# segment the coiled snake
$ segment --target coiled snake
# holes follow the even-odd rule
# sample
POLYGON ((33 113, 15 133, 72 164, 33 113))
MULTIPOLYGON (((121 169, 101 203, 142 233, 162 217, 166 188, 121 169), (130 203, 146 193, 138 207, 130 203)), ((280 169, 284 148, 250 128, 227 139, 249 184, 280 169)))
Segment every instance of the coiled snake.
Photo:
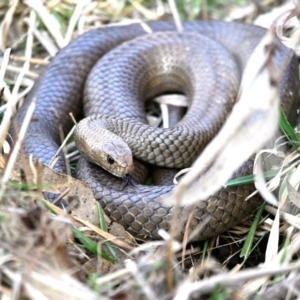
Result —
MULTIPOLYGON (((72 122, 68 115, 71 111, 77 119, 82 112, 82 97, 84 116, 91 116, 83 125, 82 134, 76 141, 83 145, 82 136, 91 137, 89 143, 95 146, 92 152, 93 159, 99 149, 103 151, 102 158, 105 168, 113 168, 118 175, 123 177, 132 171, 132 161, 127 152, 126 144, 116 136, 95 131, 100 122, 104 128, 114 131, 124 139, 138 159, 163 166, 180 168, 189 166, 221 127, 235 101, 243 69, 251 53, 266 31, 256 26, 216 21, 206 22, 196 21, 183 23, 184 33, 177 33, 173 22, 151 22, 146 24, 154 33, 147 33, 141 24, 101 28, 85 33, 61 51, 53 60, 47 69, 37 81, 22 107, 15 116, 20 125, 34 96, 38 97, 37 105, 23 145, 25 153, 41 159, 46 166, 59 148, 59 124, 66 133, 72 127, 72 122), (184 93, 190 101, 188 111, 183 120, 170 129, 153 128, 145 124, 144 100, 166 92, 177 92, 184 93), (96 62, 105 54, 100 64, 96 62)), ((159 238, 157 231, 161 228, 169 230, 173 207, 162 202, 163 197, 172 192, 173 186, 158 186, 128 185, 122 190, 124 180, 110 174, 82 158, 77 166, 77 177, 88 184, 110 218, 120 223, 127 229, 137 235, 159 238)), ((247 201, 243 200, 253 191, 253 185, 223 189, 208 199, 201 201, 194 209, 190 225, 192 229, 206 220, 197 235, 197 239, 204 239, 218 234, 238 223, 250 212, 254 209, 258 202, 257 197, 247 201)), ((287 58, 291 60, 283 72, 279 82, 280 95, 283 107, 287 113, 293 111, 298 92, 298 65, 291 51, 280 43, 275 55, 276 66, 279 67, 282 61, 287 58)), ((253 162, 250 158, 233 176, 244 176, 251 173, 253 162)), ((60 158, 54 169, 64 174, 65 170, 64 157, 60 158)), ((186 208, 179 208, 178 221, 186 221, 188 216, 186 208)), ((179 228, 177 237, 181 238, 184 228, 179 228)))

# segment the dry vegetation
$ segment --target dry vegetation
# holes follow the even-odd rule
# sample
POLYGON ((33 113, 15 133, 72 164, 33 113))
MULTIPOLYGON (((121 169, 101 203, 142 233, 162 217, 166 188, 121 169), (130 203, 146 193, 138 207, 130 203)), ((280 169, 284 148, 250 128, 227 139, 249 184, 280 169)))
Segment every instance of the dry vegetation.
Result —
MULTIPOLYGON (((7 155, 10 151, 6 134, 12 114, 54 55, 74 38, 85 31, 109 23, 121 22, 126 23, 138 20, 176 19, 177 12, 181 19, 214 18, 252 22, 259 17, 266 27, 270 24, 267 16, 278 14, 272 10, 286 4, 281 1, 257 1, 256 5, 240 1, 201 1, 176 1, 177 10, 171 9, 173 2, 137 0, 124 1, 29 0, 1 0, 0 5, 0 38, 1 56, 0 84, 2 105, 0 109, 2 120, 0 131, 0 143, 3 149, 0 165, 2 171, 0 197, 0 299, 189 299, 254 299, 259 291, 263 293, 268 286, 274 286, 265 299, 274 299, 282 293, 285 300, 286 287, 295 283, 298 298, 300 285, 298 254, 300 245, 298 217, 290 212, 280 213, 269 205, 264 205, 252 216, 229 232, 208 241, 187 246, 174 241, 157 241, 142 243, 136 241, 116 224, 110 224, 110 232, 106 231, 106 220, 89 190, 74 179, 55 174, 48 169, 43 170, 39 164, 28 164, 27 159, 18 155, 17 147, 11 154, 7 164, 7 155), (78 196, 71 215, 44 201, 42 191, 45 187, 58 193, 78 196), (81 205, 82 197, 89 199, 89 205, 81 205), (57 184, 47 186, 44 182, 57 184)), ((299 206, 299 196, 296 191, 299 181, 298 163, 285 164, 290 168, 282 174, 294 187, 284 184, 280 186, 279 201, 284 201, 288 194, 295 206, 299 206)), ((298 153, 290 154, 289 161, 296 161, 298 153)), ((71 163, 78 157, 71 152, 68 156, 71 163)), ((288 10, 287 6, 280 11, 288 10)))

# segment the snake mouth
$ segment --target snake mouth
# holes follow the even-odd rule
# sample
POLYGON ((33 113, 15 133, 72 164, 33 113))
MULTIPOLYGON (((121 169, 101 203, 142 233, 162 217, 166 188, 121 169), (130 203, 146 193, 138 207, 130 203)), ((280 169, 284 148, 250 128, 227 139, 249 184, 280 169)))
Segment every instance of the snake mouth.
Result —
POLYGON ((130 174, 125 174, 127 175, 124 175, 121 177, 125 182, 124 186, 121 189, 121 191, 125 189, 124 188, 130 185, 135 186, 133 187, 137 187, 138 185, 130 174))

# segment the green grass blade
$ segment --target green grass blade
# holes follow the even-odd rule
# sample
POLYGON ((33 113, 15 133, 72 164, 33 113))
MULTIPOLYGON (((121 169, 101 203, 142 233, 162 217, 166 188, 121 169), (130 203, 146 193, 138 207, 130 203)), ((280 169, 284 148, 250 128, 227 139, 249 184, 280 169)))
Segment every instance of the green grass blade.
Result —
POLYGON ((247 259, 253 250, 252 247, 256 230, 257 230, 257 228, 261 219, 261 216, 265 206, 265 201, 259 208, 257 211, 255 218, 250 228, 246 239, 241 252, 240 255, 240 257, 245 257, 243 258, 247 259))
MULTIPOLYGON (((102 230, 107 232, 107 227, 106 225, 104 213, 102 208, 98 201, 97 203, 98 213, 99 217, 100 227, 102 230)), ((114 249, 109 241, 108 241, 104 243, 107 247, 112 256, 116 259, 116 253, 114 249)))
POLYGON ((107 232, 107 227, 106 225, 104 213, 102 208, 100 204, 98 203, 100 202, 96 202, 98 211, 99 219, 100 227, 102 230, 107 232))
POLYGON ((105 251, 101 250, 96 243, 86 236, 80 231, 76 228, 74 226, 73 231, 73 233, 76 238, 81 242, 83 246, 91 252, 95 254, 102 256, 100 257, 112 263, 115 263, 115 260, 108 255, 107 255, 105 251))
MULTIPOLYGON (((73 233, 76 238, 80 241, 82 245, 92 253, 100 255, 101 257, 102 258, 112 263, 115 263, 115 259, 111 257, 104 251, 98 247, 97 243, 96 243, 85 235, 75 227, 73 227, 73 233)), ((44 203, 45 208, 51 212, 56 215, 56 213, 49 205, 48 206, 46 201, 42 202, 44 203)), ((115 254, 114 257, 116 257, 115 254)), ((113 252, 114 254, 114 249, 113 252)))
POLYGON ((206 239, 204 243, 202 255, 202 260, 204 261, 206 257, 208 246, 208 242, 210 241, 206 239))
MULTIPOLYGON (((254 182, 254 175, 249 175, 247 176, 246 176, 234 179, 228 181, 225 185, 226 188, 250 184, 254 182)), ((267 180, 269 180, 275 177, 280 170, 281 169, 276 169, 278 170, 273 170, 264 172, 264 178, 267 180)))
POLYGON ((290 124, 281 106, 280 108, 280 117, 279 124, 281 129, 285 135, 288 140, 297 152, 300 153, 299 144, 299 139, 293 128, 290 124))
MULTIPOLYGON (((293 128, 290 124, 282 108, 280 106, 280 122, 279 120, 281 130, 283 131, 286 137, 292 145, 296 151, 300 154, 299 141, 299 139, 293 128)), ((246 176, 230 180, 225 185, 225 187, 232 187, 244 185, 253 183, 254 181, 254 177, 253 175, 249 175, 247 176, 246 176)), ((266 180, 269 180, 275 177, 280 170, 281 169, 276 169, 278 170, 273 170, 265 172, 264 171, 264 176, 266 180)))

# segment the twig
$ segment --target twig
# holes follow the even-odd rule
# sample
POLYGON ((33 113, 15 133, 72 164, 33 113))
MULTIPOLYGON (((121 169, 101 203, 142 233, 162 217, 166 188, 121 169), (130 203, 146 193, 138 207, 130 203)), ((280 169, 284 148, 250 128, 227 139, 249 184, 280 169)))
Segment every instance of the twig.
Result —
POLYGON ((255 279, 259 277, 269 276, 273 276, 278 274, 282 274, 287 272, 300 269, 299 263, 295 264, 292 264, 288 266, 281 266, 271 267, 267 269, 263 269, 253 268, 245 270, 240 271, 234 274, 230 274, 230 276, 226 273, 214 276, 208 279, 197 282, 192 283, 188 282, 183 283, 179 288, 173 300, 187 300, 192 293, 196 292, 200 294, 208 293, 214 289, 217 285, 226 287, 231 286, 235 286, 244 282, 251 279, 255 279))
MULTIPOLYGON (((8 104, 7 109, 0 127, 0 146, 3 145, 10 123, 10 121, 14 111, 14 109, 19 99, 17 94, 21 84, 23 78, 26 71, 28 71, 30 64, 27 60, 24 64, 22 69, 15 83, 12 94, 12 98, 9 100, 8 104)), ((25 57, 29 59, 31 57, 32 53, 33 36, 29 28, 29 32, 27 36, 26 46, 25 57)), ((33 23, 35 22, 35 13, 32 11, 30 14, 30 22, 33 23)), ((6 179, 2 178, 2 184, 6 183, 7 177, 6 179)), ((28 124, 29 122, 31 120, 28 120, 28 124)))
POLYGON ((174 21, 178 32, 182 32, 183 30, 182 24, 180 20, 179 14, 174 0, 168 0, 169 5, 171 10, 174 21))
POLYGON ((2 22, 0 26, 0 47, 1 49, 5 49, 6 42, 7 36, 10 26, 12 22, 13 16, 19 1, 18 0, 14 0, 10 2, 11 4, 10 8, 8 9, 2 22))
POLYGON ((83 10, 84 6, 86 6, 88 2, 89 1, 83 0, 82 1, 78 1, 73 14, 70 20, 64 40, 64 44, 66 45, 71 41, 72 35, 74 31, 76 25, 83 10))
POLYGON ((0 90, 2 90, 3 86, 5 73, 8 65, 10 53, 11 51, 11 49, 9 48, 5 50, 1 64, 0 71, 0 90))
POLYGON ((3 175, 1 183, 0 197, 0 201, 5 191, 7 182, 8 182, 10 175, 18 155, 19 151, 21 147, 22 139, 23 141, 25 135, 34 111, 37 99, 35 96, 32 101, 32 102, 28 108, 26 115, 17 138, 15 141, 14 147, 12 151, 5 169, 5 171, 3 175))
POLYGON ((69 139, 74 132, 74 131, 76 127, 75 124, 68 134, 56 152, 54 156, 51 161, 50 160, 49 167, 52 169, 53 168, 57 161, 57 159, 61 151, 62 151, 66 144, 69 139))
POLYGON ((21 62, 29 61, 31 64, 34 64, 46 66, 50 63, 49 62, 44 60, 45 59, 34 58, 26 59, 26 57, 17 56, 13 55, 10 55, 10 58, 12 61, 21 62))
POLYGON ((40 0, 26 0, 28 6, 29 6, 36 11, 45 26, 54 39, 59 48, 63 48, 66 45, 63 37, 60 31, 59 26, 57 21, 47 10, 40 0))

